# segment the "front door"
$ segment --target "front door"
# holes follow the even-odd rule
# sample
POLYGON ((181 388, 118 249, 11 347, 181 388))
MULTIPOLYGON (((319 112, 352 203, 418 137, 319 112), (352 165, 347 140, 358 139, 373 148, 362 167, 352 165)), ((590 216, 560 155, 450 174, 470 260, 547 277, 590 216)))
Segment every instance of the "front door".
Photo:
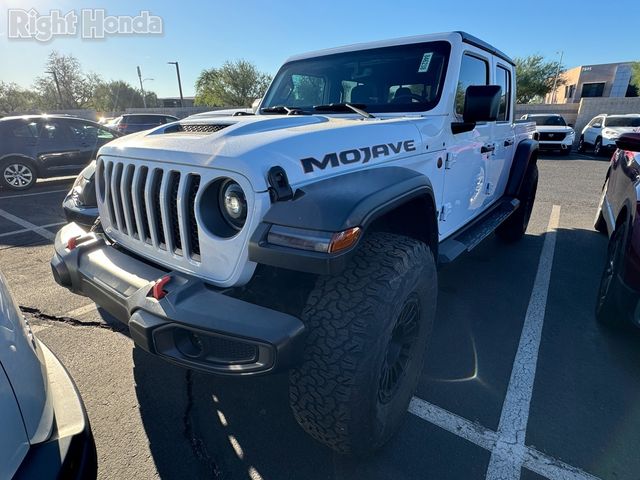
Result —
MULTIPOLYGON (((487 195, 488 167, 495 148, 492 139, 494 122, 478 123, 472 131, 456 134, 451 146, 447 150, 443 202, 439 217, 439 230, 441 239, 445 238, 461 228, 481 212, 487 195)), ((462 119, 466 89, 472 85, 488 85, 490 60, 479 50, 467 52, 463 55, 456 94, 454 118, 462 119)))
POLYGON ((64 174, 69 165, 77 165, 81 160, 80 146, 63 120, 62 119, 44 119, 39 122, 39 126, 37 152, 38 159, 40 163, 49 174, 64 174))

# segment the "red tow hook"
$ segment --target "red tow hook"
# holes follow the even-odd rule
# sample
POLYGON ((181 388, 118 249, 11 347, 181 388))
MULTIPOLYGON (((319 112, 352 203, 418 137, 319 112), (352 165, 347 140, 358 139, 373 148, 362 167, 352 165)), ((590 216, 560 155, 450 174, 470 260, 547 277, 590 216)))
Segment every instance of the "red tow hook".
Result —
POLYGON ((86 241, 91 239, 92 237, 88 235, 80 235, 73 237, 69 238, 65 247, 69 250, 73 250, 80 244, 86 241))
POLYGON ((165 275, 155 282, 150 292, 151 296, 157 300, 160 300, 166 296, 168 292, 164 288, 165 285, 170 282, 171 278, 169 275, 165 275))

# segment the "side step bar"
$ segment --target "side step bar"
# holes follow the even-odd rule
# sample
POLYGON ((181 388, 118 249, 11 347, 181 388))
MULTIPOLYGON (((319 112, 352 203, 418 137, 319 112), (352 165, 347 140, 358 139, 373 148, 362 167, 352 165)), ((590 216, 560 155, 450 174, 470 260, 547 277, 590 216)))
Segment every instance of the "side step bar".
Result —
POLYGON ((472 223, 441 243, 439 247, 438 261, 441 266, 452 261, 464 252, 470 251, 489 235, 514 212, 519 207, 520 203, 518 199, 511 197, 505 197, 498 201, 486 212, 473 221, 472 223))

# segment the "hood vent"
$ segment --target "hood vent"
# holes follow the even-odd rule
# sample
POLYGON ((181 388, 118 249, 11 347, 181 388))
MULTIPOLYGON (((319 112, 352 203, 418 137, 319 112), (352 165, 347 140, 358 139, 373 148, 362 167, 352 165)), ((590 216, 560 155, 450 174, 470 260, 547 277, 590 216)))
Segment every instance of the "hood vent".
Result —
POLYGON ((190 133, 214 133, 219 131, 231 125, 229 124, 194 124, 188 123, 186 124, 175 124, 168 127, 164 130, 164 133, 177 133, 181 132, 190 133))

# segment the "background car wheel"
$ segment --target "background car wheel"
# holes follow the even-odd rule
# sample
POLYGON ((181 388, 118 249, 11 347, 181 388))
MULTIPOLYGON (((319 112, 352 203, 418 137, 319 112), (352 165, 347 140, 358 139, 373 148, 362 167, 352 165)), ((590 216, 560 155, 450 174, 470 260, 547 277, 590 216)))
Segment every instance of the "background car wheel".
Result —
POLYGON ((584 138, 582 135, 579 140, 578 147, 577 149, 579 153, 584 153, 586 149, 585 146, 584 138))
POLYGON ((303 361, 290 375, 290 404, 297 422, 312 437, 342 454, 366 455, 381 447, 399 427, 417 384, 434 318, 437 295, 437 276, 434 258, 426 244, 412 238, 386 233, 373 233, 365 242, 341 275, 320 277, 310 295, 302 317, 308 332, 303 361))
POLYGON ((0 182, 6 187, 15 190, 26 190, 30 188, 35 184, 37 177, 35 170, 31 164, 23 160, 16 159, 5 162, 0 166, 0 182))
POLYGON ((621 313, 616 300, 616 292, 619 287, 619 275, 622 265, 626 243, 627 233, 627 223, 625 222, 617 226, 609 241, 606 261, 604 270, 602 274, 598 294, 596 308, 596 318, 600 323, 604 325, 617 327, 623 324, 623 316, 621 313))
POLYGON ((496 234, 503 242, 512 243, 521 239, 525 234, 530 218, 536 195, 538 182, 538 169, 536 163, 529 167, 522 185, 521 193, 518 197, 520 204, 519 208, 504 222, 496 229, 496 234))
POLYGON ((597 138, 595 143, 594 146, 594 150, 593 152, 595 156, 601 156, 603 153, 602 144, 602 140, 601 138, 597 138))

